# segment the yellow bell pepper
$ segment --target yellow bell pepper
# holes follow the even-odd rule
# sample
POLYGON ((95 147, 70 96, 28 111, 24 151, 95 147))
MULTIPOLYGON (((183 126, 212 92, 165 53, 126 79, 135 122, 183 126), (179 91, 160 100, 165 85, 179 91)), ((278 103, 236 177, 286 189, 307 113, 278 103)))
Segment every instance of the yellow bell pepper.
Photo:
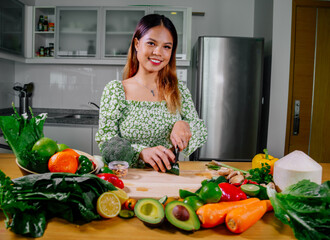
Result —
POLYGON ((266 149, 264 149, 264 154, 262 153, 256 155, 252 160, 252 168, 260 168, 262 167, 262 163, 266 163, 271 166, 270 173, 271 174, 273 174, 274 163, 279 159, 274 157, 268 154, 268 150, 266 149))

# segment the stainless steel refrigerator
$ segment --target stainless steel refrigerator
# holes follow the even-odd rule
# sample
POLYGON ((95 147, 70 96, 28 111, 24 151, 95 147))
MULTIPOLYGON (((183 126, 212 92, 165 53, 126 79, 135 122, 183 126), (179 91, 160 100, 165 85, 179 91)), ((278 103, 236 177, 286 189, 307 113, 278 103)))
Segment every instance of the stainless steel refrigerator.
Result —
POLYGON ((195 63, 195 69, 197 69, 196 78, 192 85, 192 90, 196 107, 200 117, 205 121, 208 131, 208 140, 201 148, 194 153, 191 160, 212 160, 210 159, 225 161, 250 161, 257 152, 260 145, 260 136, 262 99, 263 57, 263 47, 264 43, 262 38, 222 37, 213 37, 201 36, 198 40, 194 55, 195 63))

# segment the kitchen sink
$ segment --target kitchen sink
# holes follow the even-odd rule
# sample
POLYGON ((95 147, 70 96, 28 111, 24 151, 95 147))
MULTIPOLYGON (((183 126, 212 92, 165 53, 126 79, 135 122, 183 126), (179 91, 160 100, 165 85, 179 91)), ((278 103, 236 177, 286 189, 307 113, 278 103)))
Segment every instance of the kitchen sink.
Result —
POLYGON ((98 117, 98 115, 92 114, 66 114, 64 115, 56 115, 50 116, 47 118, 54 119, 94 119, 98 117))
POLYGON ((82 118, 86 119, 99 117, 97 115, 89 114, 70 114, 72 115, 67 115, 63 118, 67 118, 80 119, 84 119, 82 118))

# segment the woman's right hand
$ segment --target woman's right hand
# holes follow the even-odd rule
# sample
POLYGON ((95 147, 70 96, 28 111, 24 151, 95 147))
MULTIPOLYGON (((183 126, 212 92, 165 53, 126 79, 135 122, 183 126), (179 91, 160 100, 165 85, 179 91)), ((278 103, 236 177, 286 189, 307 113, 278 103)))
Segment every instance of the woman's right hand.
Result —
POLYGON ((157 146, 155 147, 147 148, 143 149, 140 153, 140 158, 145 162, 149 164, 157 171, 161 170, 163 172, 167 171, 166 170, 166 169, 170 170, 171 166, 170 161, 175 162, 175 156, 173 152, 169 149, 168 149, 163 146, 157 146))

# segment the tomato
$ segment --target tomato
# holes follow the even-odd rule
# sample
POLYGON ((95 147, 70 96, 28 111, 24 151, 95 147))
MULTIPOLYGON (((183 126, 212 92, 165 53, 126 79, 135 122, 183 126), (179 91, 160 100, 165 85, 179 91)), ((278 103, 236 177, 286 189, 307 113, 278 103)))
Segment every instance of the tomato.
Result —
POLYGON ((135 199, 130 198, 124 202, 124 208, 128 210, 134 210, 134 208, 136 204, 137 200, 135 199))
POLYGON ((119 188, 122 189, 124 188, 124 184, 122 180, 117 177, 116 175, 108 173, 100 173, 102 174, 98 174, 97 176, 104 180, 105 180, 113 184, 114 186, 119 188))

